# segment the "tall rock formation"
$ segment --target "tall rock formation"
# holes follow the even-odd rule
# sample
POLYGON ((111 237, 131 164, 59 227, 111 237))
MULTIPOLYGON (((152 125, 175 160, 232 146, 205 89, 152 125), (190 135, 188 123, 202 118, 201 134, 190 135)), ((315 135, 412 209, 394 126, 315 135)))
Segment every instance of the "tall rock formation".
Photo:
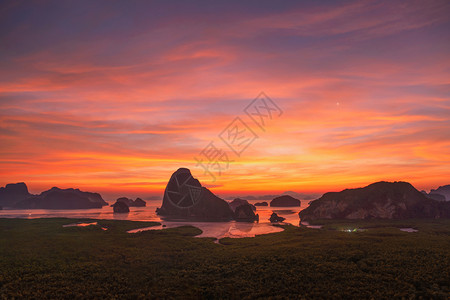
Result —
POLYGON ((31 196, 32 196, 28 191, 28 189, 25 183, 21 182, 13 184, 15 183, 8 184, 4 187, 0 187, 0 206, 7 207, 13 207, 16 203, 21 201, 31 196))
POLYGON ((226 201, 216 196, 206 188, 202 186, 198 180, 193 177, 189 169, 185 168, 181 168, 173 173, 165 189, 162 207, 157 209, 157 213, 162 216, 172 218, 193 219, 211 221, 229 220, 233 218, 233 212, 226 201))

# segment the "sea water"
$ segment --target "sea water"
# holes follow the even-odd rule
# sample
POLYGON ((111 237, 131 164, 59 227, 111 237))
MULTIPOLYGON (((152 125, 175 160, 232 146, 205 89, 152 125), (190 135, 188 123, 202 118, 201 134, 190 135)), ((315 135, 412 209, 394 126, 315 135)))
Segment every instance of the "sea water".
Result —
MULTIPOLYGON (((113 213, 113 208, 109 206, 93 209, 56 210, 38 209, 32 209, 12 210, 8 209, 0 210, 0 218, 54 218, 58 217, 71 218, 104 219, 109 219, 139 221, 150 221, 161 222, 161 226, 154 227, 154 229, 172 228, 181 226, 190 225, 201 229, 203 233, 198 237, 212 237, 216 238, 231 237, 235 238, 244 237, 252 237, 256 235, 272 233, 284 230, 283 229, 272 225, 269 220, 271 214, 274 212, 286 219, 282 224, 291 224, 297 226, 299 225, 299 219, 298 212, 309 205, 310 200, 301 200, 301 207, 281 207, 257 206, 256 214, 259 214, 259 222, 238 222, 234 221, 224 222, 205 222, 183 221, 171 221, 165 220, 156 214, 156 208, 161 207, 161 201, 146 201, 147 207, 130 207, 130 213, 113 213)), ((264 201, 270 203, 270 200, 248 200, 251 204, 264 201)))

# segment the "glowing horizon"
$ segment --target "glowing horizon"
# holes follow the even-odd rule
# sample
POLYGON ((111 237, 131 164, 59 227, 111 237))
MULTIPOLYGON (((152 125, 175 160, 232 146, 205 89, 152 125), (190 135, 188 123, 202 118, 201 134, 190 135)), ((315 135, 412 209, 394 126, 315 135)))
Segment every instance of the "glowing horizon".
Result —
POLYGON ((408 181, 418 189, 428 190, 450 183, 450 44, 448 40, 450 5, 447 1, 392 3, 370 1, 346 2, 341 5, 330 2, 232 2, 210 5, 205 2, 140 3, 80 2, 73 4, 59 2, 23 3, 11 1, 0 5, 1 26, 0 63, 0 185, 24 181, 34 194, 55 186, 63 188, 71 187, 113 195, 161 195, 172 173, 180 167, 190 168, 192 174, 215 193, 223 195, 274 194, 286 191, 320 193, 364 186, 376 181, 408 181), (218 136, 236 116, 245 116, 243 110, 263 90, 283 111, 283 115, 267 124, 265 132, 252 127, 259 137, 238 157, 231 157, 234 162, 213 182, 196 164, 194 158, 211 141, 229 152, 218 136))

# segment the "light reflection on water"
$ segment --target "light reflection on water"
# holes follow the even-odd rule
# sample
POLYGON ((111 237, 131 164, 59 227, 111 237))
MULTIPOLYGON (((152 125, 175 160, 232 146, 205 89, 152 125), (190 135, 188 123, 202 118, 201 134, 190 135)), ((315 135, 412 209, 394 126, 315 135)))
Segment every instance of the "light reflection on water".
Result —
POLYGON ((323 228, 323 225, 310 225, 309 222, 305 221, 303 221, 299 224, 302 226, 303 226, 314 229, 319 229, 323 228))
POLYGON ((219 239, 226 237, 234 238, 253 237, 256 235, 272 233, 283 231, 282 228, 274 226, 269 223, 260 223, 238 222, 233 221, 229 222, 162 222, 165 224, 158 226, 141 228, 128 231, 128 233, 135 233, 150 230, 158 230, 189 225, 196 227, 202 230, 202 234, 195 237, 211 237, 219 239))
POLYGON ((90 222, 88 223, 75 223, 64 225, 62 226, 65 227, 82 227, 93 226, 98 225, 98 222, 90 222))
MULTIPOLYGON (((99 225, 98 222, 90 222, 86 223, 80 222, 78 223, 74 223, 63 225, 63 227, 84 227, 93 226, 97 226, 99 225)), ((105 231, 108 230, 106 227, 100 227, 101 229, 105 231)))
POLYGON ((413 233, 411 232, 418 232, 418 230, 413 228, 399 228, 401 231, 413 233))
MULTIPOLYGON (((309 200, 301 200, 301 207, 283 207, 257 206, 256 214, 259 214, 259 223, 235 222, 236 221, 225 222, 206 222, 184 221, 169 221, 161 219, 155 212, 156 208, 161 207, 161 201, 147 201, 147 207, 130 207, 130 213, 113 213, 113 207, 107 206, 102 208, 94 209, 60 210, 28 209, 30 210, 0 210, 0 218, 53 218, 57 217, 72 218, 103 219, 110 219, 140 221, 152 221, 159 222, 163 225, 154 228, 162 229, 164 224, 166 228, 170 228, 188 225, 195 226, 204 232, 198 237, 213 237, 217 238, 228 237, 253 237, 259 234, 264 234, 282 231, 281 227, 272 226, 269 220, 270 215, 274 212, 287 219, 283 223, 288 223, 297 226, 299 225, 299 219, 298 212, 308 206, 309 200)), ((248 200, 253 204, 264 200, 248 200)), ((269 199, 264 201, 270 202, 269 199)))

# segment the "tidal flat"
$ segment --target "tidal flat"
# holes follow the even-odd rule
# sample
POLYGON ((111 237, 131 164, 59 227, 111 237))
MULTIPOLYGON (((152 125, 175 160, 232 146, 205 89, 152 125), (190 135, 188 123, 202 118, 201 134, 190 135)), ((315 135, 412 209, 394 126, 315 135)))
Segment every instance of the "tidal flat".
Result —
POLYGON ((331 298, 335 299, 426 298, 448 299, 450 295, 450 220, 356 221, 325 221, 321 229, 284 225, 282 232, 238 239, 224 238, 215 244, 213 238, 193 238, 203 232, 193 226, 146 231, 130 234, 128 230, 159 225, 159 223, 118 220, 51 218, 47 219, 0 219, 0 299, 23 298, 47 299, 76 298, 137 298, 222 299, 252 299, 256 298, 299 299, 331 298), (62 227, 80 222, 84 223, 97 222, 97 225, 78 227, 62 227), (418 232, 404 232, 399 228, 415 228, 418 232))

